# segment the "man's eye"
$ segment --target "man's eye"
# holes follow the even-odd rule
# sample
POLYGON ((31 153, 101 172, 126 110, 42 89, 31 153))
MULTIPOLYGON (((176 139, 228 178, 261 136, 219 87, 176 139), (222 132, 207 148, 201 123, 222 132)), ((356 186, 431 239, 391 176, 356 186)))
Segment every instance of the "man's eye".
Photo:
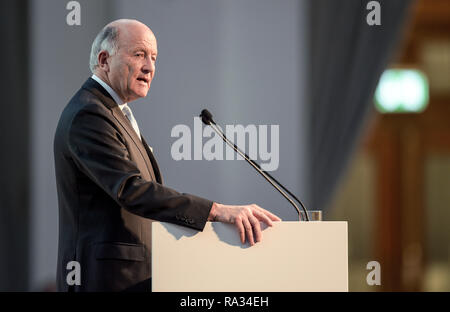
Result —
POLYGON ((139 57, 144 57, 144 53, 136 53, 135 55, 139 57))

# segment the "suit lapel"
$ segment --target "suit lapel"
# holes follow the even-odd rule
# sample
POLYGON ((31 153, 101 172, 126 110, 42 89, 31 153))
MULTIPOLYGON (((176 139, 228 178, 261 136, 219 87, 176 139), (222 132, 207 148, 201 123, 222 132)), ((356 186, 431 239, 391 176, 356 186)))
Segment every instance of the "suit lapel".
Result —
MULTIPOLYGON (((112 114, 118 123, 121 125, 131 138, 138 149, 144 160, 147 168, 149 172, 153 179, 157 181, 155 173, 152 166, 152 162, 148 156, 152 153, 148 153, 147 149, 139 138, 137 134, 132 126, 130 121, 125 117, 120 108, 115 102, 109 94, 101 85, 91 78, 89 78, 82 87, 99 97, 102 102, 107 107, 111 110, 112 114)), ((156 170, 159 172, 159 169, 156 170)))
POLYGON ((130 136, 132 139, 134 143, 140 152, 146 164, 147 168, 150 173, 152 177, 152 178, 156 180, 156 177, 153 170, 152 165, 147 153, 143 144, 139 139, 137 134, 134 130, 131 124, 127 118, 123 114, 118 106, 112 109, 112 111, 113 115, 116 119, 130 136))
POLYGON ((149 147, 149 146, 143 136, 141 136, 142 140, 142 142, 146 150, 152 164, 153 170, 154 168, 154 173, 156 177, 156 181, 161 184, 163 184, 163 178, 159 168, 159 166, 152 152, 149 147))

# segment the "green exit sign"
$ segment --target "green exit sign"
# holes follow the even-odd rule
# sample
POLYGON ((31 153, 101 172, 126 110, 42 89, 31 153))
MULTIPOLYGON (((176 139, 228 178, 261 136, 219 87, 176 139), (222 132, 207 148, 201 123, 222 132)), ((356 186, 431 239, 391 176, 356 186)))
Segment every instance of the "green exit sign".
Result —
POLYGON ((419 70, 407 69, 389 69, 384 72, 381 77, 375 94, 375 104, 377 109, 382 113, 416 113, 424 111, 428 104, 429 96, 429 92, 428 81, 425 75, 419 70))

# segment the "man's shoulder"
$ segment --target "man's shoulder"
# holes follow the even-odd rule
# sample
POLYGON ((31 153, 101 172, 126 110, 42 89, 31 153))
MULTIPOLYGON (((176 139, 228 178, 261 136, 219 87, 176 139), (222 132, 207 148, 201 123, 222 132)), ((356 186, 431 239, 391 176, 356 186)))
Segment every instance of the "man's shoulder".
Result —
POLYGON ((102 100, 102 99, 97 96, 90 91, 83 88, 81 88, 72 98, 67 105, 68 109, 76 113, 82 111, 105 112, 110 111, 105 105, 102 100))
POLYGON ((90 111, 94 112, 103 113, 110 111, 106 102, 107 98, 103 96, 100 89, 100 85, 97 86, 95 81, 89 78, 73 96, 68 103, 63 111, 62 115, 67 114, 71 115, 75 115, 83 111, 90 111))
POLYGON ((86 84, 91 82, 88 80, 73 96, 65 107, 62 112, 58 123, 57 132, 65 132, 70 129, 75 119, 79 119, 86 115, 95 115, 102 116, 102 118, 110 116, 111 112, 105 104, 102 96, 97 95, 96 92, 93 92, 92 88, 86 87, 86 84))
POLYGON ((99 108, 104 109, 108 107, 105 102, 109 99, 104 96, 104 91, 102 87, 95 81, 91 78, 89 78, 74 95, 69 102, 67 106, 74 106, 78 109, 97 109, 99 108))

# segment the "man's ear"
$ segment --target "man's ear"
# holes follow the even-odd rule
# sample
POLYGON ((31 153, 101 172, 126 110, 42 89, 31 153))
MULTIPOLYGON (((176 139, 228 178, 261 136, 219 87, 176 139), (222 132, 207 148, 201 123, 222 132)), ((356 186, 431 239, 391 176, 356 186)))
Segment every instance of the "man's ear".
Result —
POLYGON ((98 54, 98 67, 105 71, 109 71, 109 65, 108 61, 109 57, 109 53, 107 51, 103 50, 98 54))

